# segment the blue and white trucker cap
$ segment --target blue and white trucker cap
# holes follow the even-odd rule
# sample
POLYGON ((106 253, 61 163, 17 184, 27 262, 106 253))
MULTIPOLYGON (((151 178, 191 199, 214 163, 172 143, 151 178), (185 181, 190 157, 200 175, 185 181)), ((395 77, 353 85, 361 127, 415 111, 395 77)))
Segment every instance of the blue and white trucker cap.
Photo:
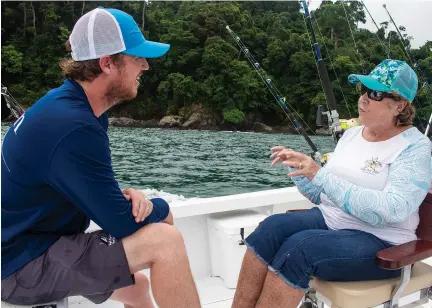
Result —
POLYGON ((347 77, 350 83, 356 84, 360 82, 368 88, 372 90, 396 93, 411 103, 415 98, 418 86, 418 77, 414 71, 406 62, 392 59, 387 59, 383 61, 371 71, 369 75, 362 75, 352 74, 347 77))
POLYGON ((73 29, 69 39, 72 50, 72 58, 76 61, 82 61, 86 60, 97 59, 103 56, 119 53, 123 53, 134 56, 146 58, 156 58, 164 55, 170 47, 170 45, 146 40, 137 24, 134 20, 132 16, 120 10, 114 9, 107 9, 100 7, 85 14, 78 20, 73 29))

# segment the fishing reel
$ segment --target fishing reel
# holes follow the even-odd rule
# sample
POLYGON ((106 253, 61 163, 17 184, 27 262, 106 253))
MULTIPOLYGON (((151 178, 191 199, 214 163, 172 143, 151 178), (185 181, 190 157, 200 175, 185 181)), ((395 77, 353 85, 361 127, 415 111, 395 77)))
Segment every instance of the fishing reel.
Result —
POLYGON ((325 126, 324 120, 324 116, 328 117, 327 118, 328 128, 329 133, 338 135, 337 136, 338 141, 345 131, 353 127, 359 126, 361 125, 358 119, 358 118, 345 119, 341 119, 339 120, 340 124, 340 129, 334 127, 335 125, 332 120, 332 119, 331 115, 329 111, 324 111, 324 109, 323 105, 319 105, 317 109, 316 124, 317 127, 321 128, 325 126))
MULTIPOLYGON (((331 115, 329 111, 324 111, 324 105, 319 105, 317 109, 316 126, 322 129, 325 125, 324 120, 324 116, 326 116, 328 125, 328 131, 333 137, 336 144, 342 136, 345 131, 353 127, 360 126, 361 124, 357 118, 345 119, 339 119, 340 127, 336 127, 332 119, 331 115)), ((321 165, 325 165, 331 156, 332 152, 324 153, 321 158, 321 165)))

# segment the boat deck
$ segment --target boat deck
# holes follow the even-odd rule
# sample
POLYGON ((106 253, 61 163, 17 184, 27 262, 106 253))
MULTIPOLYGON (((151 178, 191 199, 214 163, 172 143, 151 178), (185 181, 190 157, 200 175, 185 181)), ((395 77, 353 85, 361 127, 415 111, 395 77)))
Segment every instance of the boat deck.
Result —
MULTIPOLYGON (((210 245, 209 246, 208 218, 217 213, 239 210, 253 210, 259 213, 267 215, 282 213, 292 209, 305 209, 315 206, 304 198, 294 186, 286 188, 211 198, 194 198, 186 200, 179 200, 168 195, 152 195, 152 191, 143 191, 150 197, 163 197, 170 203, 170 207, 175 219, 175 225, 183 234, 192 270, 200 298, 202 307, 207 308, 222 308, 231 307, 235 290, 227 288, 220 277, 212 277, 210 245)), ((71 297, 69 301, 70 308, 95 308, 96 305, 82 297, 71 297)), ((104 308, 120 308, 124 305, 108 299, 105 303, 96 306, 104 308)), ((415 293, 401 300, 416 301, 419 297, 419 293, 415 293)), ((429 299, 429 303, 417 307, 424 308, 432 308, 432 301, 429 299)), ((93 230, 98 229, 96 225, 92 224, 89 229, 93 230)), ((428 258, 425 262, 432 265, 432 258, 428 258)), ((143 273, 149 276, 149 270, 144 270, 143 273)), ((401 301, 402 306, 407 302, 401 301)), ((410 308, 414 306, 406 306, 410 308)))
MULTIPOLYGON (((231 307, 235 290, 226 288, 220 278, 216 277, 211 277, 196 281, 198 290, 203 308, 229 308, 231 307)), ((121 303, 109 300, 102 304, 96 305, 82 297, 73 297, 69 299, 69 308, 121 308, 125 307, 121 303)), ((408 305, 403 308, 432 308, 432 302, 430 299, 428 303, 418 306, 408 305)), ((418 299, 418 293, 404 299, 409 301, 412 297, 414 300, 418 299)), ((432 257, 425 262, 432 265, 432 257)), ((327 305, 326 308, 330 308, 327 305)))

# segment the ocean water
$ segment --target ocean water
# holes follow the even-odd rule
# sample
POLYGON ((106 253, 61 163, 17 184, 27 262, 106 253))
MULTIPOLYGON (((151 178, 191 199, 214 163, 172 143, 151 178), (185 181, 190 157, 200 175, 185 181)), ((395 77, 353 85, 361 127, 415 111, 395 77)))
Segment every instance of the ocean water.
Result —
MULTIPOLYGON (((133 187, 140 189, 156 189, 173 194, 182 195, 187 198, 194 197, 209 197, 287 187, 293 185, 292 181, 287 177, 287 168, 281 165, 270 167, 270 148, 279 145, 285 146, 307 154, 311 154, 311 150, 301 135, 216 131, 179 130, 120 127, 110 127, 109 132, 112 160, 115 176, 121 188, 133 187)), ((335 145, 331 137, 323 136, 311 136, 313 141, 323 153, 332 151, 335 145)), ((2 139, 9 126, 1 124, 2 139)))

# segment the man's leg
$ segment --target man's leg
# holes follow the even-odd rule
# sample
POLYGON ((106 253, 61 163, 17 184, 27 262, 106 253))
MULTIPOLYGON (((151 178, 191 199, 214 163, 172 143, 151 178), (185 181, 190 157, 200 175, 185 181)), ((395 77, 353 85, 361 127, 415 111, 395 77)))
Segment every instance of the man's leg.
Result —
POLYGON ((135 273, 135 285, 130 286, 119 289, 115 291, 110 298, 111 299, 121 302, 125 305, 125 308, 133 308, 137 307, 144 308, 153 308, 154 306, 150 296, 149 289, 149 282, 147 278, 144 274, 140 273, 135 273))
MULTIPOLYGON (((122 240, 131 273, 135 273, 146 268, 150 268, 151 272, 151 283, 153 295, 159 307, 200 307, 200 303, 198 293, 191 272, 189 262, 184 244, 183 238, 179 230, 169 224, 163 223, 157 223, 148 225, 122 240)), ((136 304, 135 298, 140 298, 141 290, 140 288, 131 289, 135 286, 131 286, 114 291, 111 298, 122 302, 132 306, 136 304)), ((141 299, 145 302, 145 297, 141 299)))
POLYGON ((128 237, 118 240, 101 230, 90 233, 83 233, 62 237, 57 241, 43 254, 30 262, 21 269, 2 281, 2 299, 12 304, 23 305, 30 305, 57 300, 71 296, 82 295, 98 305, 110 298, 123 302, 128 307, 152 307, 149 292, 149 282, 145 276, 137 272, 146 268, 151 268, 152 274, 152 285, 155 299, 160 307, 200 307, 198 295, 191 273, 182 236, 178 230, 171 224, 173 215, 169 214, 164 223, 154 223, 147 225, 128 237), (131 273, 137 273, 133 280, 131 273))

